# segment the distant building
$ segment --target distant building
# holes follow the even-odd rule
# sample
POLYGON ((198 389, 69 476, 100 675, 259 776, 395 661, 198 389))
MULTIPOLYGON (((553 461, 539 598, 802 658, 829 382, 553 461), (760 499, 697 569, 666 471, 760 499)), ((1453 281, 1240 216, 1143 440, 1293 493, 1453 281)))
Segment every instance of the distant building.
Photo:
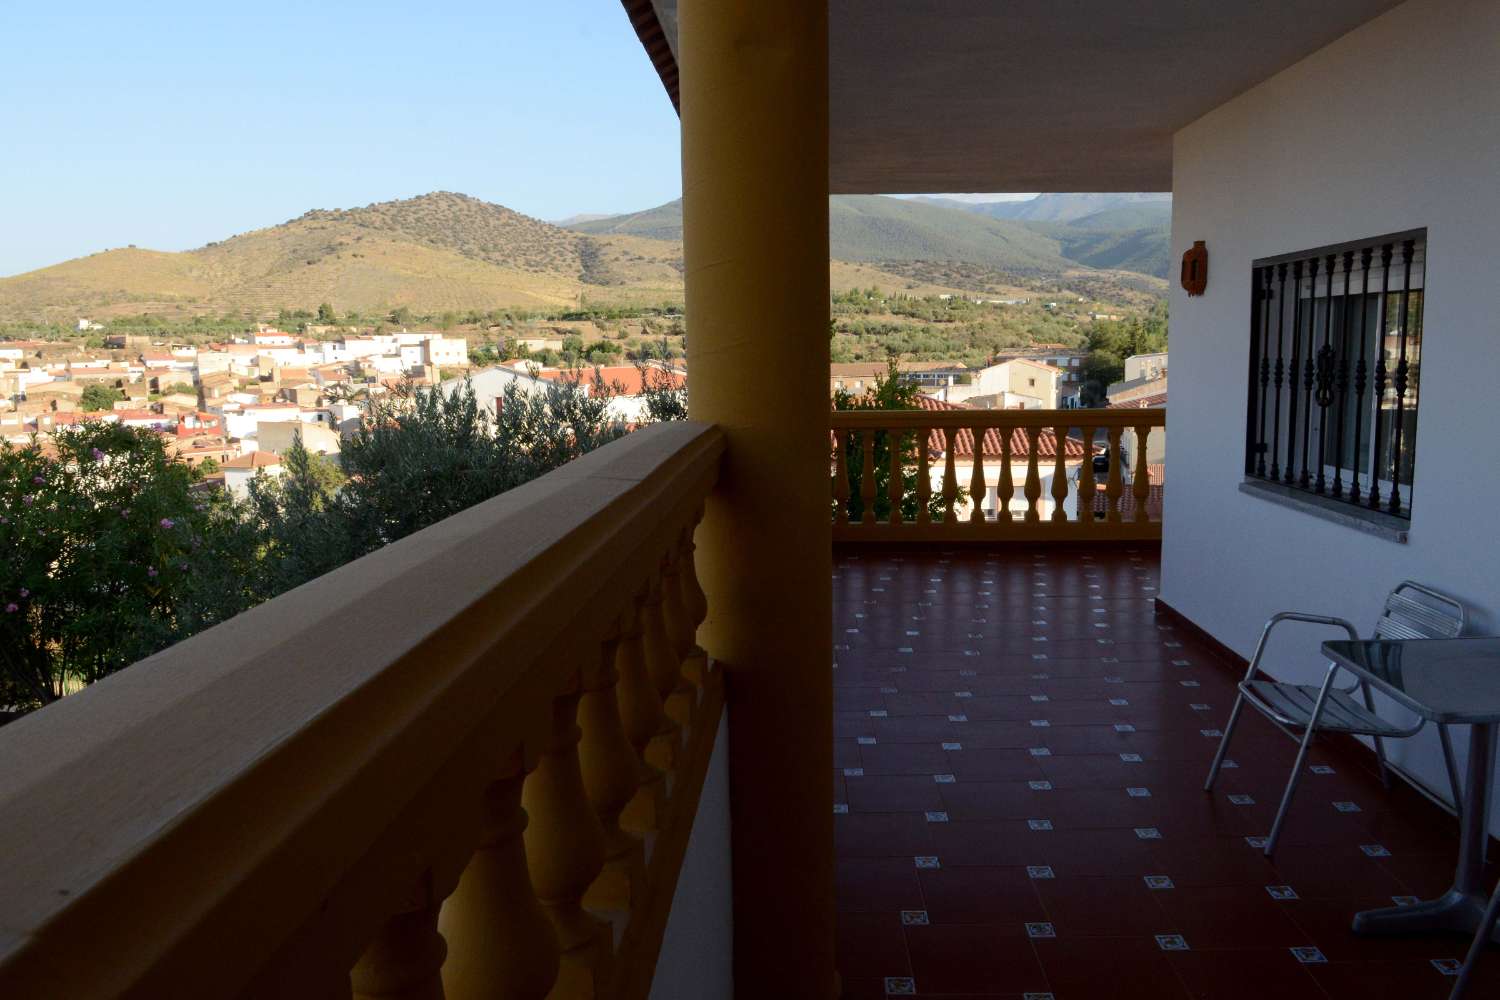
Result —
POLYGON ((1130 382, 1144 379, 1149 380, 1165 377, 1167 373, 1167 351, 1149 354, 1133 355, 1124 360, 1124 382, 1130 382))
POLYGON ((248 483, 256 474, 279 476, 282 470, 281 457, 272 453, 260 450, 256 450, 234 458, 222 464, 225 489, 232 495, 239 498, 248 497, 248 483))

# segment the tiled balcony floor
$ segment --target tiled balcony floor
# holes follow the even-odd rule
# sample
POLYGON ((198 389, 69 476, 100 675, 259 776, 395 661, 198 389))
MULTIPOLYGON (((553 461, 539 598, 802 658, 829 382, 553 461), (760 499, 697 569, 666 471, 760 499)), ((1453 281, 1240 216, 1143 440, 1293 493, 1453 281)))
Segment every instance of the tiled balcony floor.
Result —
MULTIPOLYGON (((1387 793, 1371 771, 1373 760, 1334 743, 1314 747, 1311 772, 1302 784, 1276 857, 1268 862, 1245 838, 1267 834, 1296 746, 1253 712, 1247 714, 1213 796, 1200 787, 1232 701, 1237 671, 1153 611, 1159 568, 1155 547, 844 550, 835 553, 835 792, 840 964, 846 996, 1260 998, 1444 998, 1454 981, 1433 963, 1463 958, 1463 938, 1362 939, 1349 931, 1352 913, 1405 896, 1431 897, 1449 885, 1456 853, 1456 823, 1401 784, 1387 793)), ((1500 996, 1499 950, 1488 956, 1475 997, 1500 996)))

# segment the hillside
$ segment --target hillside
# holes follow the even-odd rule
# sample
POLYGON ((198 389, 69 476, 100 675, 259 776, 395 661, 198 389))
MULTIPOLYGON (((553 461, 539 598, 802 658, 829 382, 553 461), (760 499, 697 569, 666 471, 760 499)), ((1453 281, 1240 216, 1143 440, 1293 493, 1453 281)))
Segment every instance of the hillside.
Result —
MULTIPOLYGON (((677 201, 637 213, 558 226, 461 194, 440 192, 361 208, 311 211, 293 220, 180 253, 133 249, 110 250, 0 280, 0 321, 61 322, 152 313, 173 317, 231 313, 263 316, 330 303, 339 312, 377 313, 404 306, 422 314, 502 308, 565 309, 586 302, 601 305, 658 304, 682 299, 681 202, 677 201)), ((1160 204, 1094 201, 1046 210, 1066 214, 1093 208, 1065 223, 993 218, 969 209, 877 196, 841 196, 830 199, 831 279, 834 289, 875 286, 915 294, 980 293, 1010 296, 1018 289, 1066 286, 1117 301, 1159 295, 1165 267, 1166 229, 1149 223, 1160 204)))
POLYGON ((281 225, 249 232, 182 254, 133 249, 111 250, 0 280, 0 319, 51 319, 71 315, 107 316, 150 311, 173 315, 232 310, 264 313, 283 308, 314 308, 325 300, 341 311, 368 311, 405 306, 422 311, 567 306, 583 298, 625 302, 658 302, 681 297, 680 254, 674 246, 631 237, 595 237, 573 232, 467 196, 442 192, 348 210, 316 210, 281 225))
MULTIPOLYGON (((1045 195, 1023 202, 970 203, 938 198, 900 199, 881 196, 835 196, 830 199, 830 251, 835 260, 877 264, 907 278, 968 288, 988 288, 1010 277, 1056 277, 1083 266, 1165 277, 1170 203, 1168 196, 1120 194, 1045 195)), ((636 213, 573 224, 570 228, 586 234, 638 236, 680 241, 682 229, 681 200, 636 213)))

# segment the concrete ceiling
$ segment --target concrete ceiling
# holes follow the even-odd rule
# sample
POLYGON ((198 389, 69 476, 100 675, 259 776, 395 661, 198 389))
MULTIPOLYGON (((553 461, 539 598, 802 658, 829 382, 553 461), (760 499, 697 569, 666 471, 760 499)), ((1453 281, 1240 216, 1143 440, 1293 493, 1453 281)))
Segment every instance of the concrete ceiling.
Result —
MULTIPOLYGON (((1171 136, 1188 123, 1399 3, 1389 0, 830 0, 830 187, 834 193, 1169 190, 1171 182, 1171 136)), ((652 0, 675 51, 677 0, 652 0)))

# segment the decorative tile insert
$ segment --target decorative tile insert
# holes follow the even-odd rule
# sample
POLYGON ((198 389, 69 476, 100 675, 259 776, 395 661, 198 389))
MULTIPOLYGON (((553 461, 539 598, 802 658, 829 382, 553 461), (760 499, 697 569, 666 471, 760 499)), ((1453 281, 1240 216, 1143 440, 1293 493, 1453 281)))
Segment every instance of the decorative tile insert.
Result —
POLYGON ((939 784, 953 784, 956 780, 955 775, 947 773, 933 774, 933 780, 939 784))
POLYGON ((1264 888, 1273 900, 1295 900, 1299 898, 1298 895, 1291 886, 1283 885, 1269 885, 1264 888))
POLYGON ((1321 775, 1331 775, 1336 773, 1335 769, 1328 765, 1317 764, 1309 766, 1309 771, 1314 774, 1321 775))
POLYGON ((885 992, 887 996, 916 995, 916 988, 914 979, 910 977, 885 977, 885 992))
POLYGON ((1054 869, 1049 866, 1027 866, 1027 873, 1029 878, 1034 879, 1055 879, 1054 869))
POLYGON ((1358 813, 1362 811, 1360 806, 1356 803, 1352 801, 1335 801, 1332 804, 1336 811, 1343 813, 1358 813))
POLYGON ((1247 794, 1232 794, 1228 796, 1228 801, 1232 804, 1240 806, 1247 806, 1255 804, 1254 798, 1247 794))
POLYGON ((1132 798, 1144 798, 1151 797, 1150 788, 1135 786, 1125 788, 1128 796, 1132 798))
POLYGON ((939 858, 935 856, 915 856, 914 861, 915 867, 920 870, 937 870, 941 868, 939 858))
POLYGON ((1457 959, 1453 958, 1447 958, 1443 959, 1434 959, 1430 960, 1430 964, 1439 972, 1446 976, 1457 976, 1461 970, 1462 966, 1461 962, 1457 959))
POLYGON ((922 910, 902 910, 900 914, 902 924, 906 926, 921 926, 930 924, 928 911, 922 910))
POLYGON ((1360 845, 1360 850, 1367 856, 1372 858, 1387 857, 1391 857, 1391 852, 1385 846, 1378 844, 1368 844, 1364 845, 1360 845))
POLYGON ((1161 934, 1155 936, 1156 943, 1162 951, 1185 951, 1190 950, 1188 943, 1181 934, 1161 934))
POLYGON ((949 814, 944 811, 928 811, 924 814, 927 823, 945 823, 949 822, 949 814))
POLYGON ((1135 828, 1134 831, 1138 838, 1144 840, 1158 840, 1163 839, 1161 832, 1156 828, 1150 826, 1145 828, 1135 828))
POLYGON ((874 737, 866 736, 856 737, 857 744, 862 746, 873 745, 877 745, 877 739, 874 737))
POLYGON ((1146 875, 1144 879, 1146 886, 1153 890, 1169 890, 1175 888, 1173 881, 1170 877, 1163 875, 1146 875))
POLYGON ((1057 937, 1054 925, 1049 922, 1026 922, 1025 927, 1028 938, 1037 939, 1051 939, 1057 937))
POLYGON ((1027 782, 1030 789, 1036 791, 1046 791, 1053 790, 1053 784, 1047 780, 1031 780, 1027 782))
POLYGON ((958 742, 941 742, 941 749, 945 751, 958 751, 963 749, 962 743, 958 742))
POLYGON ((1047 819, 1027 819, 1028 829, 1035 831, 1050 831, 1054 828, 1051 820, 1047 819))

